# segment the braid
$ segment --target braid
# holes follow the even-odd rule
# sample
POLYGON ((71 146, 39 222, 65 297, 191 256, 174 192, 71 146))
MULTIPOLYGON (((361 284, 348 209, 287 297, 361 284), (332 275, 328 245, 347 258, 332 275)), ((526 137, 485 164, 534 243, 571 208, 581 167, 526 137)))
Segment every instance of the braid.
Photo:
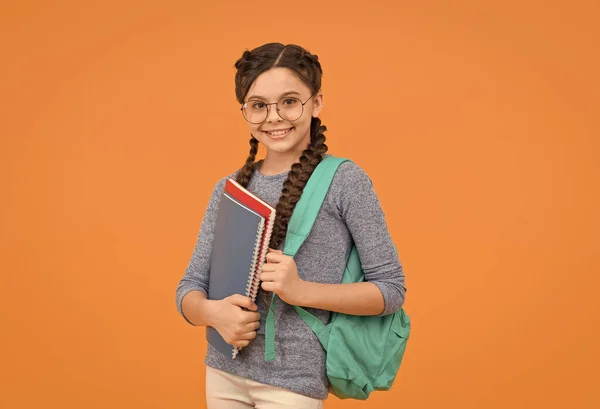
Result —
MULTIPOLYGON (((320 91, 323 72, 318 56, 295 44, 267 43, 250 51, 246 50, 235 63, 236 72, 235 83, 236 99, 242 105, 251 86, 262 73, 272 68, 281 67, 289 69, 315 94, 320 91)), ((275 249, 283 248, 289 221, 307 183, 316 166, 321 162, 328 149, 324 133, 327 129, 318 117, 312 117, 310 127, 310 142, 303 151, 299 161, 293 164, 283 185, 278 203, 275 207, 276 215, 269 247, 275 249)), ((263 160, 256 162, 256 157, 258 149, 258 140, 252 136, 250 143, 250 153, 245 163, 236 176, 236 181, 246 189, 255 171, 260 167, 263 160)), ((270 309, 268 294, 262 288, 258 289, 263 292, 263 299, 270 309)))
POLYGON ((321 120, 318 118, 312 118, 311 123, 311 141, 307 148, 303 152, 298 163, 293 164, 286 180, 283 185, 282 193, 276 208, 276 218, 270 244, 271 248, 278 249, 284 241, 287 231, 287 227, 295 206, 299 200, 303 190, 313 171, 323 158, 322 155, 327 152, 328 147, 325 144, 325 135, 326 127, 321 125, 321 120))
MULTIPOLYGON (((299 162, 293 164, 286 180, 283 185, 282 193, 276 208, 276 217, 269 247, 277 250, 282 245, 286 237, 288 224, 294 209, 301 196, 303 190, 306 184, 317 165, 323 160, 323 155, 327 152, 328 148, 325 142, 326 139, 324 133, 327 129, 324 125, 321 125, 321 120, 317 117, 311 119, 311 141, 300 157, 299 162)), ((262 301, 270 308, 269 293, 261 289, 263 293, 262 301)))
POLYGON ((247 50, 242 54, 242 57, 238 59, 234 65, 237 70, 238 68, 238 70, 243 67, 243 65, 249 62, 251 57, 251 53, 247 50))
POLYGON ((318 60, 318 55, 309 53, 308 52, 304 55, 311 61, 314 66, 316 66, 320 74, 322 74, 322 68, 320 63, 318 60))
POLYGON ((249 155, 244 165, 237 175, 236 180, 239 184, 246 188, 248 184, 258 165, 261 161, 257 164, 255 161, 256 155, 258 151, 258 145, 259 141, 253 136, 252 136, 249 143, 251 147, 249 155))

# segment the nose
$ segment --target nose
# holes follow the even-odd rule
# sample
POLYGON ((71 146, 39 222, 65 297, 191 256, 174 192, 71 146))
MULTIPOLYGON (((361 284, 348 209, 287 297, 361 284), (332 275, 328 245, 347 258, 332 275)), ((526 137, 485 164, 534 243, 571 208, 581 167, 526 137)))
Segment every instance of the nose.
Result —
POLYGON ((271 104, 273 105, 268 105, 268 110, 267 117, 266 121, 269 122, 281 121, 282 119, 279 115, 277 111, 276 104, 271 104))

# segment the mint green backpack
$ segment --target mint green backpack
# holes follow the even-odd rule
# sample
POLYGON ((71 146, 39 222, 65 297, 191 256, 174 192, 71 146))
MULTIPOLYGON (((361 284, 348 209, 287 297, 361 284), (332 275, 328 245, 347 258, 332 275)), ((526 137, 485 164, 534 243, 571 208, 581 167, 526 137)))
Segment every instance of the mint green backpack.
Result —
MULTIPOLYGON (((316 335, 327 352, 326 361, 326 372, 330 385, 329 392, 341 399, 367 399, 373 390, 390 390, 401 363, 410 333, 410 319, 403 309, 385 316, 355 316, 332 312, 329 324, 325 325, 317 318, 300 307, 294 306, 295 310, 316 335)), ((339 165, 348 159, 329 156, 321 161, 314 171, 306 185, 289 222, 283 253, 293 258, 310 232, 331 183, 339 165)), ((364 276, 356 247, 352 247, 342 279, 342 283, 364 282, 364 276)), ((273 360, 275 356, 275 331, 273 311, 269 309, 266 324, 265 360, 273 360)), ((273 293, 272 304, 277 296, 273 293)))

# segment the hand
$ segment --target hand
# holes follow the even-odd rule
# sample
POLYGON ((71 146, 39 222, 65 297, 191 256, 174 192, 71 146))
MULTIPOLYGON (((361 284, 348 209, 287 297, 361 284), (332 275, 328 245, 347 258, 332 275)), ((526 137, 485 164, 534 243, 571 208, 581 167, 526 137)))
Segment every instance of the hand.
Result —
POLYGON ((215 308, 213 320, 214 327, 227 343, 239 348, 247 346, 256 336, 256 330, 260 325, 260 315, 257 311, 257 306, 250 298, 239 294, 235 294, 222 300, 215 301, 215 308), (245 308, 252 311, 247 311, 241 308, 245 308))
POLYGON ((260 277, 262 281, 261 285, 264 290, 273 292, 279 296, 282 300, 289 304, 296 305, 301 296, 304 281, 299 277, 295 260, 291 257, 283 254, 281 250, 270 249, 268 251, 265 264, 264 263, 260 277))

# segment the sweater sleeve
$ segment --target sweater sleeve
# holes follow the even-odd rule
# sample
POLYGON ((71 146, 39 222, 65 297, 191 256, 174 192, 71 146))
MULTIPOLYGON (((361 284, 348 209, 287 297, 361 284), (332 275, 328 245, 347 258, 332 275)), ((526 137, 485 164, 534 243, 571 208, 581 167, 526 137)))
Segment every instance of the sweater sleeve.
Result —
POLYGON ((192 325, 195 325, 185 317, 182 308, 182 301, 185 295, 191 291, 196 290, 200 291, 208 296, 210 257, 211 259, 212 246, 219 202, 225 187, 226 177, 216 183, 206 208, 197 238, 196 244, 190 259, 186 270, 179 282, 176 292, 176 307, 183 318, 192 325))
POLYGON ((339 190, 339 210, 350 232, 358 252, 366 281, 373 283, 380 289, 384 299, 384 311, 381 316, 393 313, 400 309, 404 304, 406 289, 403 268, 386 223, 385 216, 371 179, 364 170, 353 162, 345 162, 340 165, 334 179, 339 190))

